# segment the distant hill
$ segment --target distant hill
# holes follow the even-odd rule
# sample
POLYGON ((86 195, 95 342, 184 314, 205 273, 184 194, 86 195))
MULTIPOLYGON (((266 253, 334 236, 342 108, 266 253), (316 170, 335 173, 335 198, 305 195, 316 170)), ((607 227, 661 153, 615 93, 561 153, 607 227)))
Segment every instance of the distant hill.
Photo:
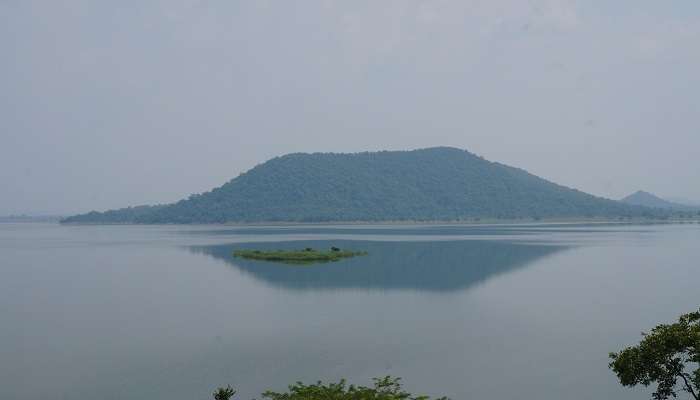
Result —
POLYGON ((655 208, 682 211, 689 211, 700 208, 668 201, 648 192, 640 190, 622 199, 621 202, 628 204, 655 208))
POLYGON ((665 199, 671 202, 696 208, 696 209, 700 209, 700 201, 677 197, 669 197, 665 199))
POLYGON ((48 215, 11 215, 7 216, 0 216, 0 222, 5 223, 42 223, 57 222, 61 221, 64 217, 60 216, 48 215))
POLYGON ((136 223, 142 218, 155 212, 160 209, 167 207, 166 205, 155 205, 153 206, 144 205, 140 206, 130 207, 115 210, 111 210, 103 212, 92 211, 88 213, 68 217, 60 221, 63 223, 88 223, 99 224, 122 223, 136 223))
POLYGON ((444 147, 417 150, 370 152, 351 154, 319 153, 295 153, 271 159, 209 192, 192 196, 171 205, 128 208, 100 213, 96 212, 66 218, 63 222, 102 223, 186 223, 370 221, 450 221, 483 218, 517 219, 522 218, 587 217, 665 217, 670 213, 598 197, 552 183, 520 169, 486 160, 467 151, 444 147))

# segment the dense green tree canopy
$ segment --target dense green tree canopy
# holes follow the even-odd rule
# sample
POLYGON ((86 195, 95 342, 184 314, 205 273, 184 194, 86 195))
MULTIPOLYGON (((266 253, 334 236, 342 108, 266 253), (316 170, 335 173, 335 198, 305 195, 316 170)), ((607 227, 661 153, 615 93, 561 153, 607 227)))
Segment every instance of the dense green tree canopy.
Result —
MULTIPOLYGON (((415 396, 403 390, 400 379, 387 376, 383 378, 375 378, 373 387, 349 385, 343 380, 337 383, 324 384, 320 381, 315 384, 306 385, 300 382, 290 385, 287 392, 280 392, 268 391, 262 394, 263 399, 276 400, 430 400, 429 396, 415 396)), ((214 394, 215 400, 227 400, 236 393, 230 387, 218 389, 214 394)), ((435 400, 448 400, 443 397, 435 400)))
POLYGON ((611 360, 610 367, 616 374, 622 385, 629 386, 658 384, 653 399, 661 400, 676 397, 678 388, 686 392, 696 400, 700 399, 700 311, 682 315, 677 323, 666 325, 658 325, 649 333, 645 335, 639 345, 627 348, 618 353, 610 353, 611 360))
POLYGON ((486 160, 467 151, 451 148, 431 148, 411 151, 374 152, 351 154, 316 153, 312 154, 292 154, 275 158, 250 170, 220 187, 170 205, 151 208, 132 208, 70 217, 64 222, 197 223, 253 222, 393 221, 454 221, 481 218, 507 219, 561 217, 666 217, 671 212, 632 205, 597 197, 550 182, 519 169, 486 160))

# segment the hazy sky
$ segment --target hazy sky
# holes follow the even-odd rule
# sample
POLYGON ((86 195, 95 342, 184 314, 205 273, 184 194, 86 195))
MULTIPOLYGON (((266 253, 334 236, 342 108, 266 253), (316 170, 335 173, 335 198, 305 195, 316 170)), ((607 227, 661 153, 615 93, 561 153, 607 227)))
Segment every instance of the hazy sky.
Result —
POLYGON ((409 149, 441 145, 464 148, 490 159, 517 166, 558 183, 615 199, 641 188, 666 196, 700 200, 700 1, 570 1, 565 0, 401 1, 107 1, 0 0, 0 213, 67 213, 171 201, 220 185, 266 159, 291 152, 409 149))

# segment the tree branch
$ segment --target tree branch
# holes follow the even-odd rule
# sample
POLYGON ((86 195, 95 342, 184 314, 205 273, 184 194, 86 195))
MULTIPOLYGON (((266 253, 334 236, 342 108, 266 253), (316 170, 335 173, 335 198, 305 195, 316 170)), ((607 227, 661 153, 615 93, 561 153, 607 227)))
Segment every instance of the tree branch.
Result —
POLYGON ((679 373, 679 375, 683 380, 685 382, 686 390, 687 391, 697 400, 700 400, 700 399, 693 389, 692 385, 689 384, 687 377, 683 373, 679 373))

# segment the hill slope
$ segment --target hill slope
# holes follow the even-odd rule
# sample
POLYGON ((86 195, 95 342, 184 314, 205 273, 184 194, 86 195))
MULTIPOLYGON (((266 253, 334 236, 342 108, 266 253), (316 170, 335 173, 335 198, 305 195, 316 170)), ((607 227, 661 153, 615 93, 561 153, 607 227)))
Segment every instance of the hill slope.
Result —
POLYGON ((69 217, 63 222, 208 223, 237 222, 260 222, 383 221, 414 220, 422 221, 461 220, 476 218, 508 218, 658 216, 662 212, 597 197, 555 184, 516 168, 489 161, 463 150, 442 147, 410 151, 391 151, 350 154, 317 153, 313 154, 297 153, 275 158, 257 166, 220 187, 170 205, 138 210, 127 209, 69 217))
POLYGON ((682 211, 688 211, 699 208, 697 207, 671 202, 661 198, 651 193, 640 190, 622 199, 621 202, 628 204, 648 207, 682 211))

